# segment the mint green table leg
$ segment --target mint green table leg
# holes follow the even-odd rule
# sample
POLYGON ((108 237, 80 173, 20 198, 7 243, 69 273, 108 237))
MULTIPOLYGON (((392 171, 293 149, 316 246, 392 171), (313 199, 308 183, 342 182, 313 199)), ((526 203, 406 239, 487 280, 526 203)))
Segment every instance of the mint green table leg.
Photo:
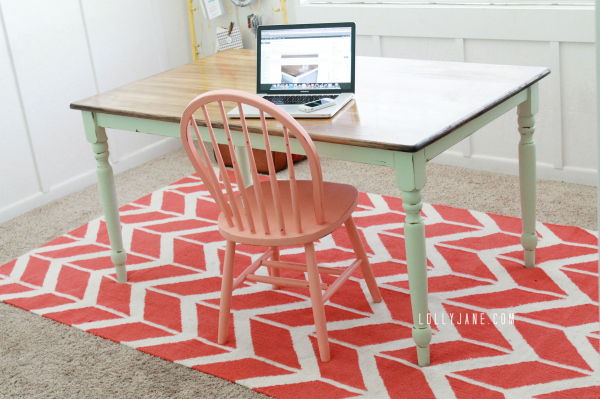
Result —
POLYGON ((412 154, 408 153, 398 153, 395 162, 397 186, 402 190, 403 208, 406 213, 404 227, 405 243, 411 303, 413 315, 413 327, 412 334, 417 347, 418 362, 419 366, 428 366, 430 362, 429 344, 431 340, 432 332, 427 320, 428 308, 427 268, 426 260, 425 227, 421 216, 422 202, 422 190, 426 182, 424 153, 423 151, 412 154))
POLYGON ((519 147, 519 167, 521 199, 522 219, 522 224, 523 228, 521 238, 521 242, 524 249, 525 268, 533 268, 535 265, 535 250, 538 240, 536 228, 536 147, 533 138, 533 134, 535 130, 535 120, 534 116, 538 110, 538 85, 536 84, 528 89, 528 96, 527 100, 519 105, 517 110, 518 118, 518 130, 521 136, 519 147))
POLYGON ((245 146, 235 146, 235 150, 243 180, 246 187, 250 186, 252 184, 252 180, 247 151, 245 146))
POLYGON ((126 269, 125 267, 127 255, 124 249, 115 187, 113 170, 109 161, 109 153, 108 149, 107 136, 104 128, 98 126, 92 113, 86 112, 82 112, 86 136, 87 140, 91 143, 97 163, 97 174, 100 194, 105 216, 106 223, 111 246, 111 260, 115 266, 118 282, 123 283, 127 281, 126 269))

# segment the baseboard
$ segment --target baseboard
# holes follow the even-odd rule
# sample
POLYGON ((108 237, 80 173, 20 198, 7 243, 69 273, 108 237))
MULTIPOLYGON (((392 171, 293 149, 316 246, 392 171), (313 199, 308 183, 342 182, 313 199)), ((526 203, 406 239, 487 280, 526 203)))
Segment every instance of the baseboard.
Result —
MULTIPOLYGON (((82 189, 97 182, 95 170, 94 168, 61 183, 51 187, 47 193, 39 192, 8 205, 0 209, 0 224, 36 208, 69 194, 82 189)), ((173 151, 181 146, 181 141, 173 138, 165 138, 120 158, 119 162, 113 165, 114 174, 117 174, 125 171, 173 151)))
MULTIPOLYGON (((446 165, 463 167, 476 170, 513 175, 518 175, 518 161, 514 159, 503 158, 484 155, 479 155, 475 154, 470 157, 464 157, 461 153, 453 151, 445 151, 430 162, 446 165)), ((551 164, 537 162, 537 176, 538 180, 548 180, 593 186, 597 186, 597 169, 566 166, 561 169, 555 169, 551 164)))

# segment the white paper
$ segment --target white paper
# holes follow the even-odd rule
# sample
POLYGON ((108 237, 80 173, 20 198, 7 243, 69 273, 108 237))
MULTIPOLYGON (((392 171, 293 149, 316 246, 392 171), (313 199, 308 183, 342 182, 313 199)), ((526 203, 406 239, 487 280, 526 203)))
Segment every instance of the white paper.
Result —
POLYGON ((207 16, 209 20, 217 17, 223 14, 223 10, 222 10, 220 1, 218 0, 202 0, 207 16))

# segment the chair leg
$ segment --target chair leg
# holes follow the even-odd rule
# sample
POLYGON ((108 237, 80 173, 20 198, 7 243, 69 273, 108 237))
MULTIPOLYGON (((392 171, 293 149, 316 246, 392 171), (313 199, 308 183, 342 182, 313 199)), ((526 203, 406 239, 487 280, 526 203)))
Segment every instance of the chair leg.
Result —
POLYGON ((382 300, 369 260, 352 216, 351 216, 346 220, 345 224, 350 240, 357 258, 362 259, 361 269, 367 285, 374 302, 377 303, 381 302, 382 300))
MULTIPOLYGON (((271 256, 271 260, 274 261, 279 261, 280 259, 280 254, 279 247, 270 247, 273 251, 273 255, 271 256)), ((277 268, 269 268, 270 275, 274 277, 280 277, 280 270, 277 268)), ((272 287, 275 291, 281 288, 280 286, 273 284, 272 287)))
POLYGON ((227 240, 223 270, 221 294, 218 333, 218 344, 224 344, 227 342, 228 331, 230 316, 230 311, 232 294, 234 262, 236 242, 227 240))
POLYGON ((324 305, 322 297, 322 292, 320 286, 321 281, 317 267, 316 255, 314 248, 314 243, 305 244, 305 248, 309 286, 315 324, 320 357, 322 362, 328 362, 330 359, 330 355, 327 331, 324 305))

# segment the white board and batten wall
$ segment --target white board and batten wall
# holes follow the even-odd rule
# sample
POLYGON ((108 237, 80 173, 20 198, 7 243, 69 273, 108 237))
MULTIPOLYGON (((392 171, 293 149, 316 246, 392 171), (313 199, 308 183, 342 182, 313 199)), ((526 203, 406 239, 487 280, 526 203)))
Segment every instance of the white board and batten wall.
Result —
MULTIPOLYGON (((0 0, 0 223, 43 204, 96 182, 95 163, 90 145, 85 140, 80 113, 69 109, 70 102, 132 82, 191 61, 186 2, 181 0, 55 0, 42 2, 31 0, 0 0)), ((538 178, 595 185, 597 172, 595 125, 594 17, 592 7, 542 6, 521 7, 392 5, 300 4, 300 0, 288 0, 289 23, 356 21, 358 34, 357 47, 359 55, 503 64, 547 66, 554 72, 540 84, 540 111, 537 116, 538 178)), ((517 135, 515 114, 510 112, 433 161, 495 172, 517 174, 517 135)), ((178 140, 133 133, 109 131, 109 143, 115 172, 120 172, 178 148, 178 140)))
MULTIPOLYGON (((555 180, 596 186, 597 167, 596 146, 596 95, 594 12, 593 6, 545 6, 541 5, 517 6, 448 5, 352 4, 299 4, 300 0, 295 0, 295 16, 297 23, 355 21, 357 26, 357 55, 513 65, 546 66, 553 72, 540 83, 540 110, 536 117, 537 170, 539 179, 555 180)), ((518 174, 518 132, 515 112, 509 112, 446 152, 435 158, 433 162, 508 174, 518 174)))
MULTIPOLYGON (((187 22, 187 5, 185 1, 161 0, 0 0, 0 223, 48 202, 96 182, 95 161, 91 146, 85 139, 81 113, 68 108, 71 102, 109 90, 191 61, 189 32, 187 22)), ((115 172, 121 172, 171 151, 180 145, 180 140, 127 132, 109 131, 109 148, 115 172)))

